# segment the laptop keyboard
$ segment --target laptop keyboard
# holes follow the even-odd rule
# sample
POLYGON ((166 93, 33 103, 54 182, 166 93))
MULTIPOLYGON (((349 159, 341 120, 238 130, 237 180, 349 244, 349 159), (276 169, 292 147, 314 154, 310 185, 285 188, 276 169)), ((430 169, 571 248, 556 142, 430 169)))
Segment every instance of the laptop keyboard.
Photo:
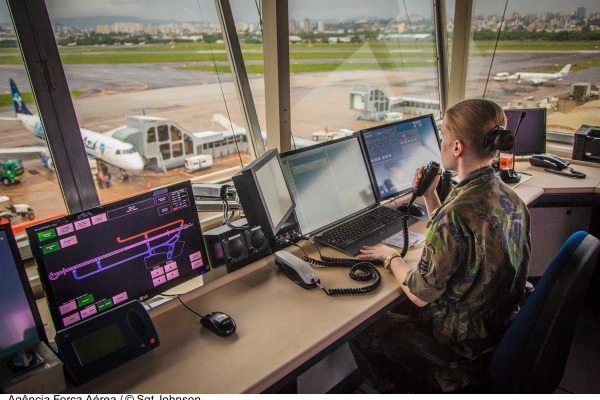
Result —
POLYGON ((317 237, 320 242, 334 248, 344 249, 358 242, 372 234, 391 224, 397 224, 397 229, 399 232, 402 228, 401 221, 404 213, 393 208, 382 206, 378 206, 364 214, 343 223, 325 232, 317 237))

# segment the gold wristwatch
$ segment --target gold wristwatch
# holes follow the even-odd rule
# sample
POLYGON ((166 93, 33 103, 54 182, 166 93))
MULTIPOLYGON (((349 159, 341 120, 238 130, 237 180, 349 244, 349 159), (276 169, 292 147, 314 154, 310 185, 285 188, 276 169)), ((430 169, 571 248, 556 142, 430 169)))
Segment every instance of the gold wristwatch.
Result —
POLYGON ((388 270, 391 270, 391 266, 390 265, 392 260, 397 257, 401 257, 401 255, 399 253, 395 252, 385 258, 383 263, 383 267, 388 270))

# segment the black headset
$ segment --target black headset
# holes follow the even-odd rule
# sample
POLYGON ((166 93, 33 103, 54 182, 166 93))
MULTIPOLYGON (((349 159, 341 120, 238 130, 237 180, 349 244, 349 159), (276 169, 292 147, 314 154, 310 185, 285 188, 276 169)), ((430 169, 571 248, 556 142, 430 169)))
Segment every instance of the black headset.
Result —
POLYGON ((484 148, 491 148, 497 150, 495 143, 497 137, 502 135, 509 134, 513 134, 513 132, 500 125, 496 125, 491 129, 484 135, 484 140, 483 144, 484 148))

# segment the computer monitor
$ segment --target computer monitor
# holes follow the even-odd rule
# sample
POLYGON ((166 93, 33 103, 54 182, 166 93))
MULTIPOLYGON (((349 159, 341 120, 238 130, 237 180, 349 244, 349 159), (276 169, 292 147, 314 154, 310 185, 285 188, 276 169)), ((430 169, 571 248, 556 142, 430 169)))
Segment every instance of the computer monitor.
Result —
POLYGON ((276 149, 272 149, 250 163, 232 178, 247 220, 250 226, 259 225, 266 237, 273 238, 277 235, 295 209, 295 204, 286 181, 284 177, 278 151, 276 149))
POLYGON ((0 359, 7 358, 40 342, 47 340, 42 321, 35 300, 10 224, 0 224, 0 351, 0 359))
POLYGON ((514 109, 505 110, 507 121, 506 129, 515 132, 521 113, 525 111, 525 116, 522 121, 516 134, 515 147, 515 155, 520 155, 541 154, 546 152, 546 108, 535 108, 533 109, 514 109))
POLYGON ((376 199, 366 163, 362 151, 359 136, 353 135, 313 146, 282 153, 281 158, 285 177, 289 185, 296 204, 296 213, 301 231, 305 235, 319 232, 333 225, 342 219, 359 213, 375 205, 376 199))
POLYGON ((412 191, 412 183, 416 169, 421 166, 425 166, 431 161, 435 161, 441 164, 440 142, 433 115, 424 115, 362 130, 360 135, 378 190, 379 201, 384 200, 412 191))
POLYGON ((184 181, 111 203, 48 221, 26 228, 32 251, 38 266, 41 282, 45 291, 53 321, 58 330, 102 312, 128 300, 136 299, 143 301, 174 286, 208 271, 209 267, 190 182, 184 181))

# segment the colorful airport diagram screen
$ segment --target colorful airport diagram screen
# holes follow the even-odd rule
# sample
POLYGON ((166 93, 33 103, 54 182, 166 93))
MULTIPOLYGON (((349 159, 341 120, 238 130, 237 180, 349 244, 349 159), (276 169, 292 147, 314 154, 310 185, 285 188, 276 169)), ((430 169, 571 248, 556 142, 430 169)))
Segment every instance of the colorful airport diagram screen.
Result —
POLYGON ((61 329, 109 309, 123 302, 135 299, 144 300, 209 270, 207 258, 190 182, 185 181, 122 200, 32 226, 26 229, 56 329, 61 329))

